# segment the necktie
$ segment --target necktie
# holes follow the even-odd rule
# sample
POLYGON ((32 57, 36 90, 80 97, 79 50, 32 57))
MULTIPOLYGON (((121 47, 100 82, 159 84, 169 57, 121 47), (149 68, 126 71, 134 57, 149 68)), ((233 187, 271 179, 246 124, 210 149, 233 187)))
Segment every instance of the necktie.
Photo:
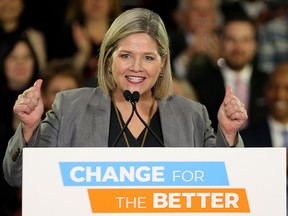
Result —
POLYGON ((244 82, 242 80, 239 74, 236 75, 235 84, 235 95, 239 98, 242 103, 244 103, 246 109, 248 109, 248 89, 244 82))
POLYGON ((288 148, 288 132, 285 128, 282 132, 283 142, 283 147, 284 147, 288 148))

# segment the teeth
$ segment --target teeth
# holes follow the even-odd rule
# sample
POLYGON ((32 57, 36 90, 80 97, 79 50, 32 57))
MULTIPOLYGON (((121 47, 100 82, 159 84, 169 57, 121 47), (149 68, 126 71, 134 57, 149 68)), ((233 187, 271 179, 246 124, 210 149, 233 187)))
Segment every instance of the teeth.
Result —
POLYGON ((277 102, 276 102, 274 106, 280 109, 283 109, 288 107, 288 106, 287 102, 283 101, 279 101, 277 102))
POLYGON ((131 81, 135 82, 139 82, 143 80, 145 79, 142 77, 126 77, 131 81))

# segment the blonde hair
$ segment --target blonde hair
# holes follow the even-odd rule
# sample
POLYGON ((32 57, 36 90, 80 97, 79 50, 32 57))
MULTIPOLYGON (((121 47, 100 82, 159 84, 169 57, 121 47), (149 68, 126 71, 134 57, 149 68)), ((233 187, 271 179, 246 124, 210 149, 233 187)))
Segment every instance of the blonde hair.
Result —
POLYGON ((116 49, 119 41, 132 34, 139 33, 146 33, 152 37, 155 41, 158 46, 158 51, 164 64, 161 72, 159 77, 152 89, 153 96, 160 99, 167 98, 170 94, 172 90, 172 81, 170 61, 169 41, 165 26, 162 20, 159 15, 147 9, 141 8, 134 8, 124 12, 119 16, 114 21, 105 35, 101 46, 98 64, 98 82, 104 93, 109 94, 114 91, 117 87, 112 76, 109 72, 110 64, 110 59, 113 53, 116 49))

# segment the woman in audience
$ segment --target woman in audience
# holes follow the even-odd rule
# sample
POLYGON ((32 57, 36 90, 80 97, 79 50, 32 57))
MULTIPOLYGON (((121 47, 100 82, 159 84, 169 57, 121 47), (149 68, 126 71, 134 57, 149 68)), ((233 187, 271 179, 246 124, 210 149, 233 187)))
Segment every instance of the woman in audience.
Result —
POLYGON ((76 69, 83 70, 86 85, 95 85, 95 76, 97 65, 97 59, 101 43, 104 36, 114 18, 120 13, 120 0, 71 0, 69 3, 66 18, 67 28, 59 45, 59 50, 56 54, 61 58, 66 57, 73 57, 76 69), (92 83, 89 82, 93 79, 92 83))
POLYGON ((46 65, 46 60, 47 56, 46 49, 46 41, 44 36, 42 32, 31 27, 25 22, 24 10, 25 6, 25 0, 1 0, 0 3, 0 49, 7 41, 13 37, 17 37, 21 35, 25 35, 29 40, 32 45, 33 49, 36 54, 39 65, 40 70, 44 69, 46 65))
MULTIPOLYGON (((14 132, 20 120, 17 116, 13 114, 13 106, 18 96, 23 90, 32 85, 37 78, 39 73, 37 60, 33 49, 27 38, 23 37, 17 37, 19 38, 14 38, 8 41, 1 47, 0 60, 0 70, 1 90, 0 94, 1 110, 4 114, 0 118, 0 159, 3 160, 5 151, 7 145, 6 143, 14 132)), ((2 167, 1 165, 0 183, 1 190, 0 197, 2 201, 0 205, 0 215, 12 215, 13 212, 20 208, 21 200, 17 197, 21 197, 20 191, 10 187, 5 181, 3 176, 2 167)))

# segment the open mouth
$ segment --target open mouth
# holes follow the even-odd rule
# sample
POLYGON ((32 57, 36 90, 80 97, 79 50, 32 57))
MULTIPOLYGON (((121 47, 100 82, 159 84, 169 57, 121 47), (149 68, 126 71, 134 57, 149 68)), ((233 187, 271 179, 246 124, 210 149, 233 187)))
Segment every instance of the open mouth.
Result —
POLYGON ((132 83, 140 83, 144 81, 146 79, 144 77, 134 76, 126 76, 127 80, 132 83))
POLYGON ((287 109, 288 107, 288 103, 285 101, 277 101, 274 105, 275 108, 280 109, 287 109))

